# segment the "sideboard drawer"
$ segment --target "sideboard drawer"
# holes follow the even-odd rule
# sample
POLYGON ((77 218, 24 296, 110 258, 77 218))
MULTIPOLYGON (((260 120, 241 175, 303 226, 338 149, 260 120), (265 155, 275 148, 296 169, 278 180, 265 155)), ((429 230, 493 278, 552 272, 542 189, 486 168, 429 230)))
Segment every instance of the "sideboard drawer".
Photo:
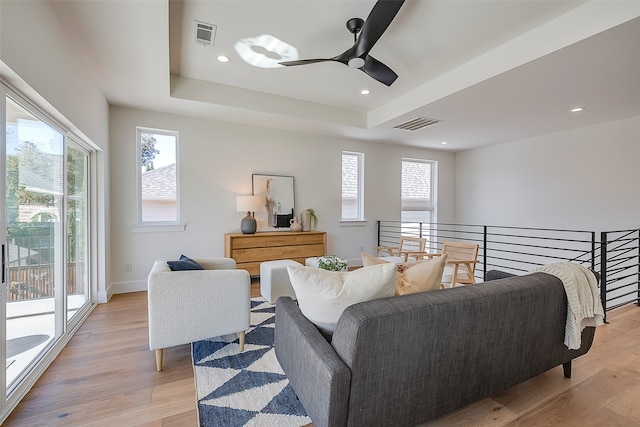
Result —
POLYGON ((237 264, 237 268, 248 270, 251 276, 258 276, 261 262, 274 260, 291 259, 303 264, 306 258, 326 255, 326 232, 315 231, 307 232, 267 232, 252 234, 229 233, 225 234, 225 257, 233 258, 237 264))

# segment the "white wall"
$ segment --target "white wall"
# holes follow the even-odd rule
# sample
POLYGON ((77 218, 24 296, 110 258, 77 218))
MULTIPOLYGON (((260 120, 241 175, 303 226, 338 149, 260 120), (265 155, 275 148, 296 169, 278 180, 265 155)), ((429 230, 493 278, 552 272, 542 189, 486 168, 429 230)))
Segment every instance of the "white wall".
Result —
POLYGON ((113 190, 111 199, 113 280, 112 293, 146 288, 146 277, 155 259, 174 259, 182 253, 189 256, 224 256, 224 233, 238 232, 243 213, 235 212, 235 196, 251 194, 253 173, 294 176, 296 214, 307 208, 314 208, 319 218, 318 228, 328 232, 328 252, 349 259, 359 259, 361 247, 369 251, 376 243, 376 219, 400 219, 400 197, 401 159, 407 157, 438 161, 439 179, 438 193, 439 197, 438 214, 442 221, 454 220, 455 155, 450 153, 320 136, 118 107, 112 107, 110 115, 112 183, 113 190), (179 182, 181 194, 181 219, 188 224, 185 232, 132 232, 131 226, 136 222, 136 126, 179 131, 179 182), (368 225, 346 227, 339 224, 341 201, 341 150, 365 152, 365 209, 368 225), (132 264, 132 272, 124 272, 124 264, 132 264))
POLYGON ((5 81, 28 97, 48 114, 71 130, 80 138, 97 149, 98 153, 91 166, 96 170, 97 181, 93 182, 94 198, 92 208, 96 215, 92 240, 94 247, 94 296, 100 301, 106 301, 106 285, 110 282, 109 247, 109 220, 107 216, 109 196, 108 178, 109 174, 109 163, 108 104, 101 90, 67 38, 50 1, 11 1, 1 0, 0 5, 0 74, 5 81))
POLYGON ((537 227, 597 231, 632 229, 640 227, 640 116, 507 143, 459 153, 456 157, 456 222, 463 223, 537 227))
POLYGON ((98 85, 80 59, 65 34, 51 3, 47 1, 2 1, 0 12, 0 53, 2 62, 19 75, 22 80, 53 106, 58 111, 49 113, 55 115, 59 113, 63 117, 55 117, 63 122, 69 122, 101 149, 106 150, 108 146, 108 104, 98 85))

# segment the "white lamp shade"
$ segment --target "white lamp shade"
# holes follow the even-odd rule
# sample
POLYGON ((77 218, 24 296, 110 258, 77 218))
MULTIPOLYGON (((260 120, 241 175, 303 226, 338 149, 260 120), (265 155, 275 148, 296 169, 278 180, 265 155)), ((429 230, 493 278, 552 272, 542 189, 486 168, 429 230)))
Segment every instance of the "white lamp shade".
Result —
POLYGON ((262 197, 258 196, 236 196, 236 208, 237 212, 253 212, 257 211, 261 208, 262 204, 262 197))

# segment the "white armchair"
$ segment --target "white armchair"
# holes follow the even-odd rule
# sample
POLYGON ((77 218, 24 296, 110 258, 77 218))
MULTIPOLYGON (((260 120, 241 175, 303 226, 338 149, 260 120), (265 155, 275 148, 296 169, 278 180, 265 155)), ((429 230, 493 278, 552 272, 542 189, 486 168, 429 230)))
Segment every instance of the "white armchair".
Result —
POLYGON ((205 270, 171 271, 165 260, 156 261, 148 277, 148 300, 149 348, 156 351, 156 366, 158 371, 162 370, 163 349, 223 335, 239 333, 240 352, 244 349, 245 332, 249 327, 250 305, 250 276, 246 270, 237 270, 235 261, 230 258, 195 259, 205 270))

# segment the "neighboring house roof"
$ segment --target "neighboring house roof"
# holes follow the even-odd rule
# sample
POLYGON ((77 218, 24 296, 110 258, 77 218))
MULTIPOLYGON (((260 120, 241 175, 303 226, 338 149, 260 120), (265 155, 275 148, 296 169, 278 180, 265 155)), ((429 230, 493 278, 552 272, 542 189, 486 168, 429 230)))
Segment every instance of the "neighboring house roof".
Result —
POLYGON ((402 199, 431 199, 430 178, 431 180, 430 169, 431 165, 423 162, 409 162, 403 162, 403 171, 402 178, 403 182, 402 189, 402 199))
POLYGON ((358 190, 358 159, 354 156, 343 156, 342 163, 343 172, 342 175, 342 193, 343 197, 356 197, 358 190))
POLYGON ((25 186, 28 191, 50 194, 61 195, 64 188, 64 173, 63 175, 64 160, 63 156, 47 153, 42 153, 45 159, 46 164, 39 164, 31 168, 29 163, 20 163, 19 168, 19 184, 25 186))
POLYGON ((162 167, 143 173, 141 178, 142 190, 142 200, 176 200, 176 163, 162 167))

